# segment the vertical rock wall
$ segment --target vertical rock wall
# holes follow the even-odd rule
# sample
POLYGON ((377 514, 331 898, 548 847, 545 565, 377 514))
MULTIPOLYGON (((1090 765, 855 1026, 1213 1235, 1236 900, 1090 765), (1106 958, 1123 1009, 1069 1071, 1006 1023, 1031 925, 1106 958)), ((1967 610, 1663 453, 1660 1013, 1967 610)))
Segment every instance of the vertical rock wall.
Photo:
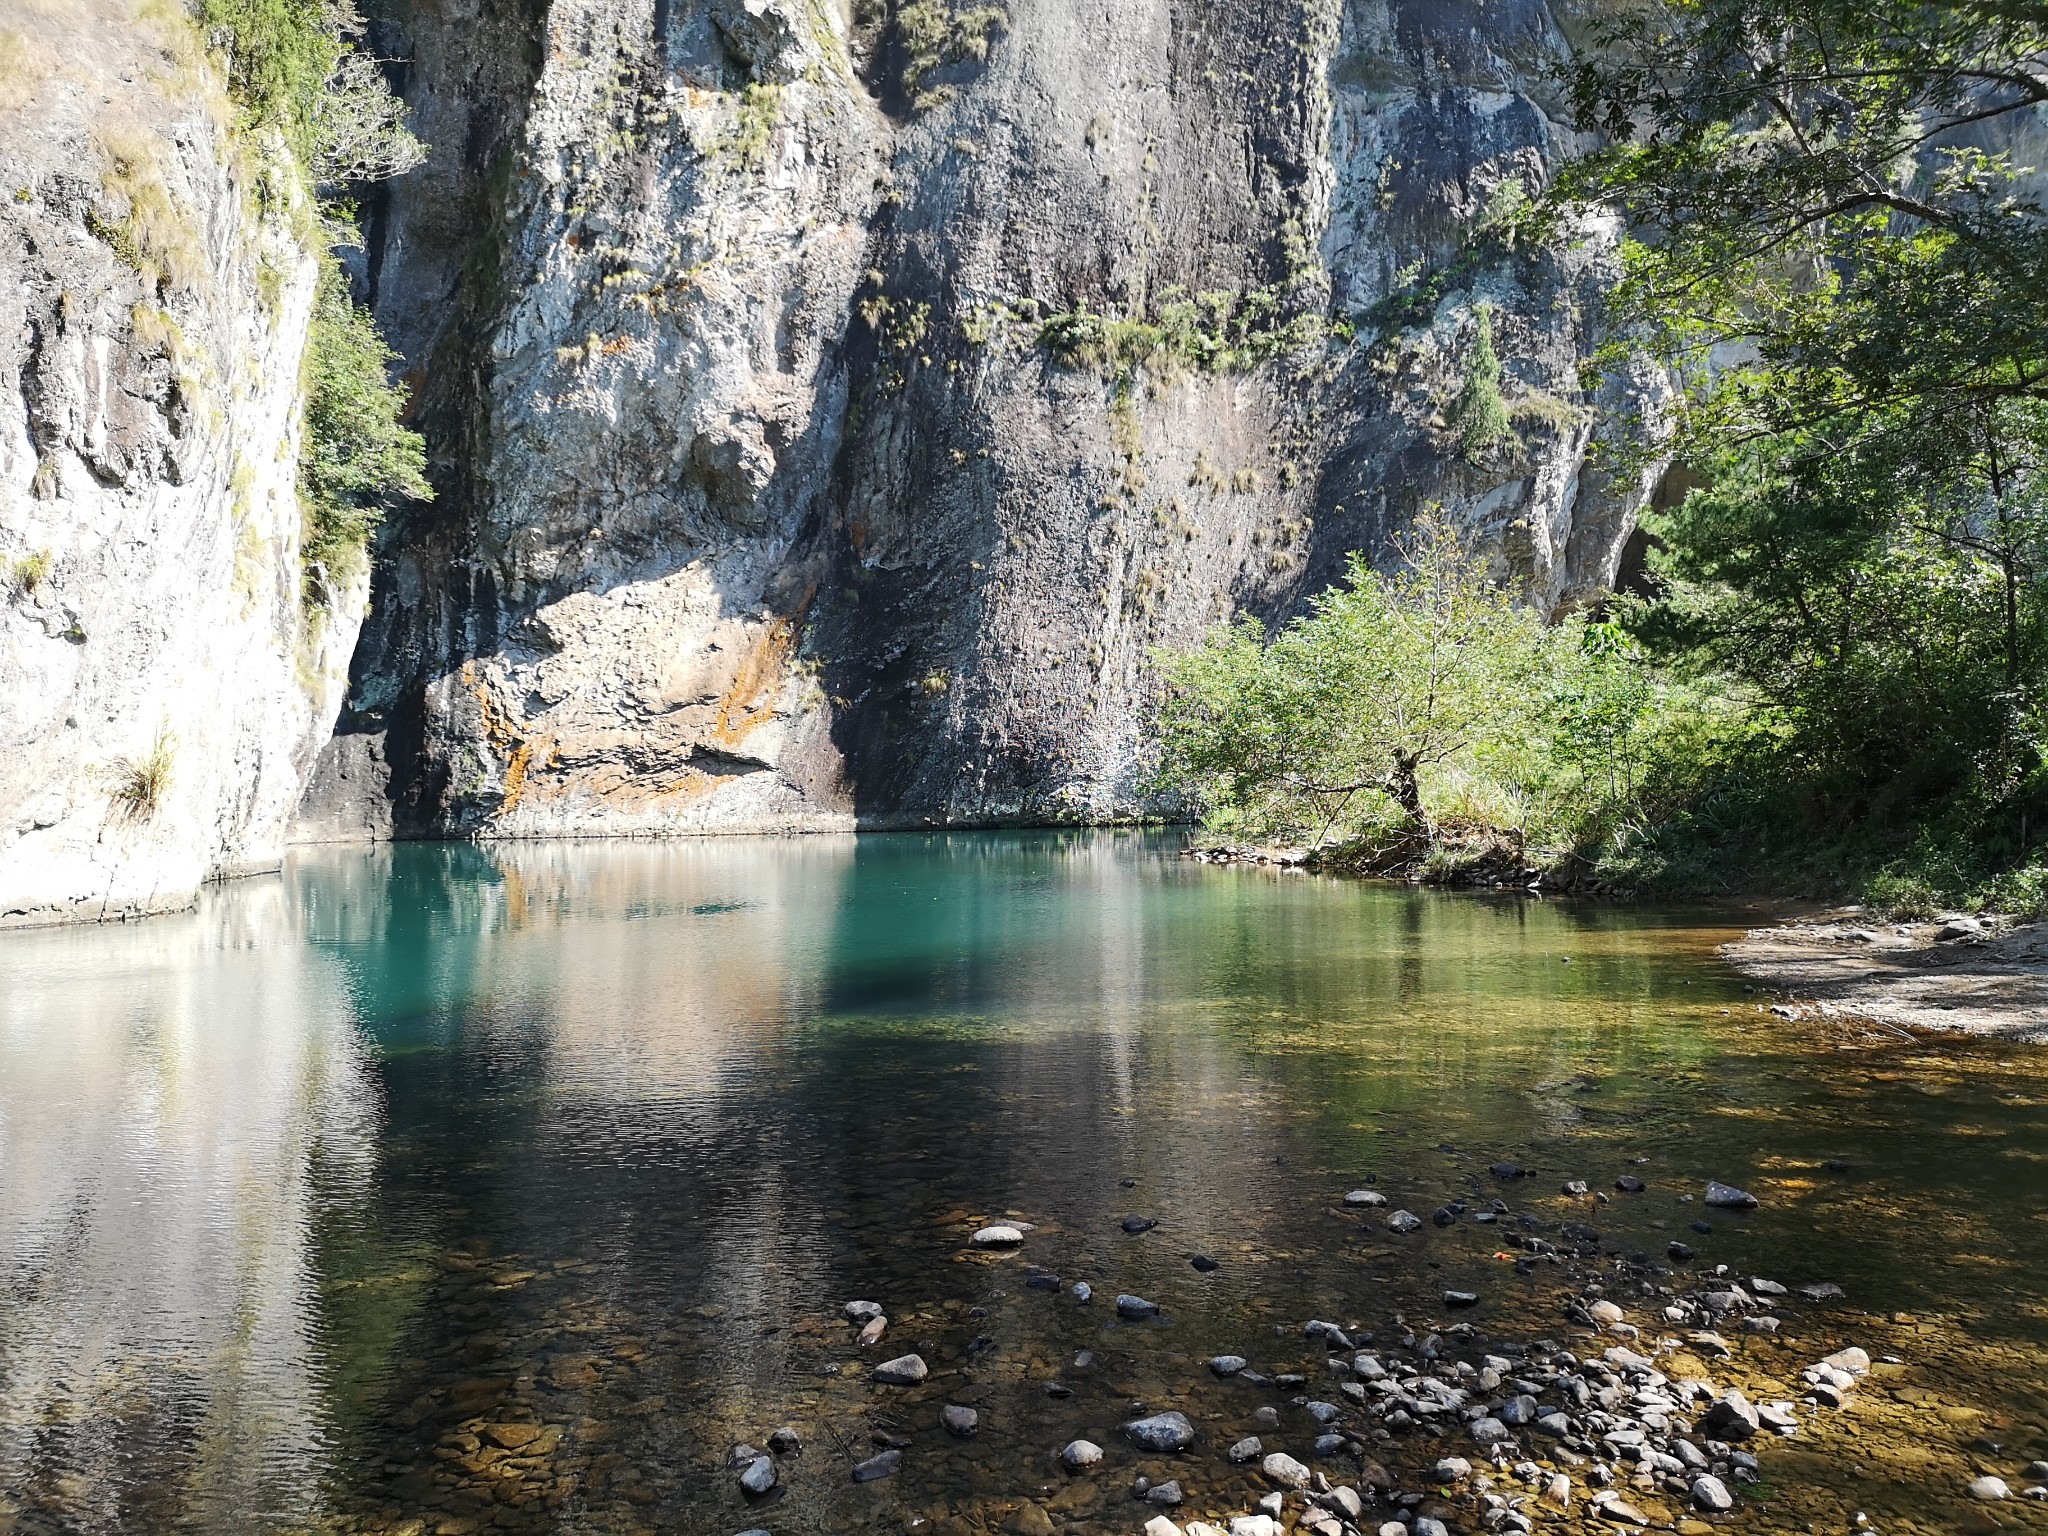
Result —
POLYGON ((1589 399, 1577 372, 1598 337, 1599 232, 1573 257, 1510 250, 1488 220, 1567 147, 1544 92, 1565 40, 1550 6, 1319 0, 1158 0, 1094 10, 1065 0, 841 10, 800 0, 559 0, 510 31, 401 2, 392 22, 435 165, 392 191, 382 230, 378 310, 423 367, 443 499, 391 530, 346 721, 313 802, 329 828, 526 835, 1115 818, 1146 810, 1144 720, 1155 686, 1151 655, 1240 610, 1277 622, 1337 576, 1352 548, 1381 559, 1420 509, 1442 503, 1546 609, 1568 605, 1609 582, 1643 494, 1587 470, 1594 409, 1654 410, 1655 380, 1610 379, 1589 399), (1490 305, 1517 442, 1469 459, 1442 417, 1463 379, 1480 304, 1490 305), (1192 333, 1139 359, 1085 339, 1102 317, 1167 326, 1192 313, 1192 333), (426 234, 462 207, 463 232, 426 234))
POLYGON ((355 637, 363 581, 315 611, 301 603, 296 421, 300 358, 316 273, 287 216, 261 217, 253 168, 186 29, 147 21, 122 0, 69 0, 9 11, 0 35, 0 925, 131 915, 186 905, 206 878, 275 866, 314 755, 330 731, 355 637))

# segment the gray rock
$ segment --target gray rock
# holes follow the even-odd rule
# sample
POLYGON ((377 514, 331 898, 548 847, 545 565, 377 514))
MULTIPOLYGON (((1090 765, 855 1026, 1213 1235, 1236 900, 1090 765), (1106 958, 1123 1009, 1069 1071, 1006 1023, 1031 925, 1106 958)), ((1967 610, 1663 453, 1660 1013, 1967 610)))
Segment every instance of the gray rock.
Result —
POLYGON ((1352 1207, 1377 1208, 1385 1206, 1388 1202, 1386 1197, 1377 1191, 1368 1189, 1356 1189, 1347 1193, 1344 1198, 1345 1204, 1352 1207))
POLYGON ((753 1459, 742 1471, 739 1478, 740 1485, 747 1494, 758 1497, 767 1493, 774 1488, 778 1479, 773 1459, 764 1455, 753 1459))
POLYGON ((1135 1320, 1149 1318, 1158 1315, 1159 1309, 1157 1305, 1139 1296, 1125 1293, 1117 1296, 1115 1306, 1119 1316, 1135 1320))
POLYGON ((1149 1487, 1143 1496, 1146 1502, 1155 1506, 1166 1508, 1175 1507, 1183 1502, 1183 1494, 1181 1486, 1177 1480, 1169 1480, 1149 1487))
POLYGON ((780 1455, 795 1455, 801 1453, 801 1439, 793 1427, 783 1426, 772 1432, 768 1439, 768 1448, 773 1452, 780 1455))
POLYGON ((1410 1529, 1412 1536, 1450 1536, 1449 1530, 1443 1522, 1433 1517, 1416 1516, 1410 1529))
POLYGON ((1257 1436, 1248 1436, 1236 1442, 1228 1448, 1227 1457, 1233 1463, 1242 1464, 1260 1458, 1263 1454, 1263 1444, 1257 1436))
POLYGON ((1784 1434, 1793 1434, 1798 1428, 1796 1419, 1787 1404, 1757 1404, 1755 1411, 1760 1426, 1784 1434))
POLYGON ((1852 1377, 1866 1375, 1870 1368, 1870 1356, 1860 1347, 1848 1346, 1825 1357, 1820 1363, 1833 1370, 1849 1373, 1852 1377))
POLYGON ((873 1369, 872 1380, 887 1385, 912 1385, 924 1381, 928 1375, 928 1367, 921 1357, 915 1354, 911 1354, 880 1363, 873 1369))
POLYGON ((1084 1439, 1076 1439, 1065 1446, 1060 1453, 1060 1461, 1070 1470, 1083 1470, 1097 1465, 1102 1461, 1104 1453, 1100 1447, 1084 1439))
POLYGON ((1695 1477, 1691 1485, 1691 1498, 1694 1506, 1705 1512, 1718 1513, 1726 1512, 1734 1506, 1734 1496, 1720 1479, 1709 1474, 1702 1474, 1695 1477))
POLYGON ((1758 1205, 1756 1198, 1742 1189, 1716 1181, 1709 1181, 1703 1202, 1709 1207, 1727 1209, 1755 1209, 1758 1205))
POLYGON ((1303 1404, 1304 1409, 1318 1424, 1328 1425, 1342 1418, 1343 1410, 1337 1405, 1324 1401, 1311 1400, 1303 1404))
POLYGON ((1307 1466, 1284 1452, 1275 1452, 1265 1456, 1261 1463, 1261 1469, 1265 1476, 1289 1490, 1299 1490, 1307 1487, 1312 1474, 1307 1466))
POLYGON ((1423 1225, 1422 1220, 1413 1213, 1402 1208, 1391 1213, 1387 1220, 1387 1226, 1390 1231, 1400 1234, 1407 1234, 1419 1230, 1423 1225))
POLYGON ((1988 1501, 1998 1501, 2010 1498, 2010 1488, 2004 1480, 1994 1475, 1986 1474, 1975 1479, 1969 1484, 1968 1491, 1973 1498, 1988 1501))
POLYGON ((1572 1180, 1564 1183, 1561 1189, 1561 1193, 1569 1197, 1586 1197, 1590 1192, 1588 1183, 1583 1180, 1572 1180))
POLYGON ((1254 1411, 1253 1420, 1260 1428, 1277 1429, 1280 1422, 1277 1409, 1269 1405, 1263 1405, 1254 1411))
POLYGON ((1480 1299, 1476 1293, 1452 1289, 1448 1289, 1442 1292, 1442 1302, 1447 1307, 1457 1309, 1467 1308, 1477 1305, 1480 1299))
POLYGON ((1526 1427, 1535 1423, 1540 1415, 1537 1398, 1526 1394, 1518 1394, 1509 1398, 1503 1405, 1498 1416, 1502 1422, 1512 1428, 1526 1427))
POLYGON ((1712 1438, 1737 1443, 1757 1433, 1760 1422, 1759 1415, 1739 1390, 1731 1388, 1700 1417, 1698 1425, 1701 1432, 1712 1438))
POLYGON ((1555 1411, 1539 1417, 1534 1426, 1537 1432, 1551 1438, 1562 1439, 1569 1437, 1572 1432, 1571 1421, 1565 1413, 1555 1411))
POLYGON ((1230 1377, 1244 1370, 1248 1363, 1244 1357, 1233 1355, 1220 1355, 1211 1358, 1208 1363, 1212 1371, 1219 1377, 1230 1377))
POLYGON ((1638 1508, 1617 1496, 1604 1499, 1594 1506, 1594 1513, 1599 1517, 1616 1523, 1641 1526, 1649 1524, 1648 1518, 1638 1508))
POLYGON ((1470 1432, 1473 1439, 1483 1446, 1490 1446, 1511 1440, 1513 1434, 1497 1417, 1483 1416, 1471 1423, 1470 1432))
POLYGON ((1024 1233, 1015 1226, 1004 1224, 998 1224, 982 1228, 974 1233, 970 1241, 976 1247, 990 1248, 1013 1247, 1023 1243, 1024 1233))
POLYGON ((1431 1472, 1431 1481, 1440 1484, 1456 1483, 1470 1476, 1473 1467, 1470 1461, 1463 1457, 1451 1456, 1436 1461, 1431 1472))
POLYGON ((1345 1519, 1356 1521, 1362 1513, 1363 1502, 1359 1494, 1350 1486, 1338 1485, 1328 1492, 1317 1496, 1316 1502, 1338 1513, 1345 1519))
POLYGON ((1069 1293, 1077 1304, 1088 1304, 1092 1299, 1092 1288, 1088 1282, 1082 1281, 1077 1281, 1072 1284, 1069 1293))
POLYGON ((1195 1438, 1195 1430, 1186 1416, 1178 1411, 1169 1411, 1132 1421, 1122 1426, 1125 1436, 1143 1449, 1159 1452, 1169 1452, 1181 1450, 1192 1444, 1195 1438))
POLYGON ((941 1423, 946 1430, 960 1438, 971 1438, 978 1430, 978 1412, 972 1408, 961 1405, 946 1405, 941 1412, 941 1423))
POLYGON ((856 1300, 846 1303, 843 1309, 844 1315, 855 1323, 864 1324, 884 1314, 884 1308, 877 1302, 866 1300, 856 1300))
POLYGON ((901 1449, 889 1448, 857 1463, 852 1472, 853 1480, 859 1484, 891 1477, 900 1469, 902 1458, 901 1449))
POLYGON ((1312 1446, 1312 1452, 1318 1459, 1329 1459, 1344 1454, 1353 1444, 1348 1437, 1341 1433, 1331 1432, 1316 1436, 1312 1446))
POLYGON ((1155 1228, 1158 1224, 1155 1219, 1136 1214, 1125 1215, 1120 1224, 1124 1232, 1131 1235, 1138 1235, 1155 1228))
POLYGON ((1843 1299, 1845 1294, 1841 1286, 1833 1282, 1817 1282, 1797 1286, 1797 1294, 1810 1301, 1817 1301, 1843 1299))

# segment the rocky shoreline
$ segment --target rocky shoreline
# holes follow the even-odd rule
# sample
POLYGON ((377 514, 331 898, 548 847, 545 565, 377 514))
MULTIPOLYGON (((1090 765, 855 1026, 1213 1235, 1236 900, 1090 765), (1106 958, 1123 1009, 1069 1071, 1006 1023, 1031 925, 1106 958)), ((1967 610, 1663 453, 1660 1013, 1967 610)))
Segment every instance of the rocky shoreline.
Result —
POLYGON ((1855 906, 1753 930, 1720 950, 1734 970, 1776 994, 1771 1011, 1787 1019, 1868 1022, 1896 1030, 1940 1031, 2034 1043, 2048 1042, 2048 923, 2017 924, 1960 913, 1927 922, 1886 923, 1855 906))
MULTIPOLYGON (((911 1523, 944 1536, 997 1528, 1011 1536, 1140 1526, 1146 1536, 1452 1536, 1459 1532, 1528 1533, 1576 1521, 1588 1528, 1706 1536, 1767 1489, 1777 1445, 1796 1440, 1813 1417, 1843 1411, 1869 1380, 1901 1377, 1906 1362, 1842 1341, 1826 1310, 1846 1298, 1832 1281, 1787 1285, 1722 1266, 1690 1274, 1691 1246, 1674 1240, 1663 1264, 1603 1251, 1591 1227, 1510 1218, 1504 1200, 1474 1211, 1460 1201, 1435 1211, 1427 1224, 1484 1223, 1500 1227, 1504 1258, 1525 1276, 1543 1266, 1559 1279, 1557 1336, 1507 1342, 1471 1321, 1480 1294, 1444 1289, 1440 1322, 1393 1317, 1388 1325, 1308 1319, 1263 1349, 1206 1357, 1183 1405, 1135 1399, 1107 1445, 1082 1437, 1042 1449, 1051 1497, 1018 1502, 996 1526, 945 1516, 911 1523), (1790 1388, 1745 1356, 1747 1339, 1781 1344, 1802 1320, 1818 1335, 1790 1388), (1221 1384, 1242 1399, 1222 1418, 1198 1408, 1194 1397, 1221 1384), (1113 1514, 1121 1487, 1128 1522, 1113 1514)), ((856 1484, 895 1477, 931 1438, 959 1441, 979 1434, 985 1389, 944 1383, 918 1352, 844 1369, 887 1398, 902 1431, 875 1430, 869 1447, 840 1446, 856 1484)), ((1161 1307, 1138 1295, 1120 1295, 1105 1309, 1087 1280, 1069 1280, 1027 1262, 1032 1223, 1009 1218, 974 1231, 968 1250, 1017 1260, 1025 1292, 1046 1292, 1048 1304, 1111 1311, 1124 1326, 1171 1326, 1161 1307)), ((726 1463, 750 1504, 779 1494, 778 1457, 801 1454, 802 1435, 784 1425, 755 1445, 733 1445, 726 1463)), ((1952 1493, 1958 1499, 2048 1501, 2048 1461, 2011 1468, 2023 1489, 1988 1471, 1952 1493)), ((1425 1227, 1424 1219, 1366 1188, 1343 1196, 1346 1210, 1398 1239, 1425 1227)), ((840 1309, 854 1348, 888 1354, 885 1303, 858 1298, 840 1309)), ((1744 1191, 1709 1183, 1703 1205, 1741 1211, 1757 1203, 1744 1191)), ((1104 1368, 1098 1351, 1079 1350, 1060 1376, 1083 1378, 1104 1368)), ((1573 1180, 1566 1196, 1604 1201, 1573 1180)), ((1054 1397, 1072 1392, 1058 1376, 1043 1384, 1054 1397)))

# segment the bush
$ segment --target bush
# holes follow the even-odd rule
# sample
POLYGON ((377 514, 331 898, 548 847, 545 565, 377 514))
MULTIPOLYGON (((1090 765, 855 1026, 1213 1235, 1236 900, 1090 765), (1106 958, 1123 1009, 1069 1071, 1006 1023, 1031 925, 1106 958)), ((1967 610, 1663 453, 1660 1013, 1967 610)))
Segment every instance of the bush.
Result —
POLYGON ((1200 648, 1160 658, 1168 688, 1160 712, 1161 784, 1227 832, 1327 842, 1332 836, 1416 842, 1449 868, 1458 858, 1443 848, 1447 828, 1467 847, 1505 840, 1557 863, 1627 835, 1647 772, 1645 742, 1666 695, 1616 628, 1575 618, 1551 627, 1487 577, 1483 564, 1449 522, 1433 511, 1400 545, 1404 566, 1387 576, 1354 555, 1347 584, 1316 597, 1310 612, 1272 638, 1250 617, 1212 633, 1200 648))
POLYGON ((301 553, 309 602, 325 602, 335 585, 357 572, 388 497, 431 500, 433 492, 424 475, 424 445, 420 436, 403 425, 405 392, 388 380, 396 358, 377 332, 368 312, 352 303, 345 274, 332 258, 324 262, 305 354, 303 381, 305 409, 299 480, 303 522, 301 553))

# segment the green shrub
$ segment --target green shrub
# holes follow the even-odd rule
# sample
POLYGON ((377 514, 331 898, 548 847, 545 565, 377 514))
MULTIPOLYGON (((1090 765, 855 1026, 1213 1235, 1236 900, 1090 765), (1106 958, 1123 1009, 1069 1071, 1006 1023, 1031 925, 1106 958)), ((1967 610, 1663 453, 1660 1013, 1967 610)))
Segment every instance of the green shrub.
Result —
POLYGON ((1494 344, 1491 306, 1480 304, 1474 312, 1474 337, 1467 361, 1463 386, 1447 412, 1447 422, 1457 435, 1464 458, 1476 464, 1487 458, 1496 448, 1515 441, 1508 409, 1501 392, 1501 366, 1494 344))
POLYGON ((377 332, 368 312, 352 303, 345 274, 332 259, 325 261, 308 336, 302 380, 305 402, 299 484, 303 523, 301 553, 308 602, 324 602, 335 585, 357 572, 387 499, 432 500, 433 492, 424 475, 424 440, 402 424, 406 394, 388 379, 396 357, 377 332))

